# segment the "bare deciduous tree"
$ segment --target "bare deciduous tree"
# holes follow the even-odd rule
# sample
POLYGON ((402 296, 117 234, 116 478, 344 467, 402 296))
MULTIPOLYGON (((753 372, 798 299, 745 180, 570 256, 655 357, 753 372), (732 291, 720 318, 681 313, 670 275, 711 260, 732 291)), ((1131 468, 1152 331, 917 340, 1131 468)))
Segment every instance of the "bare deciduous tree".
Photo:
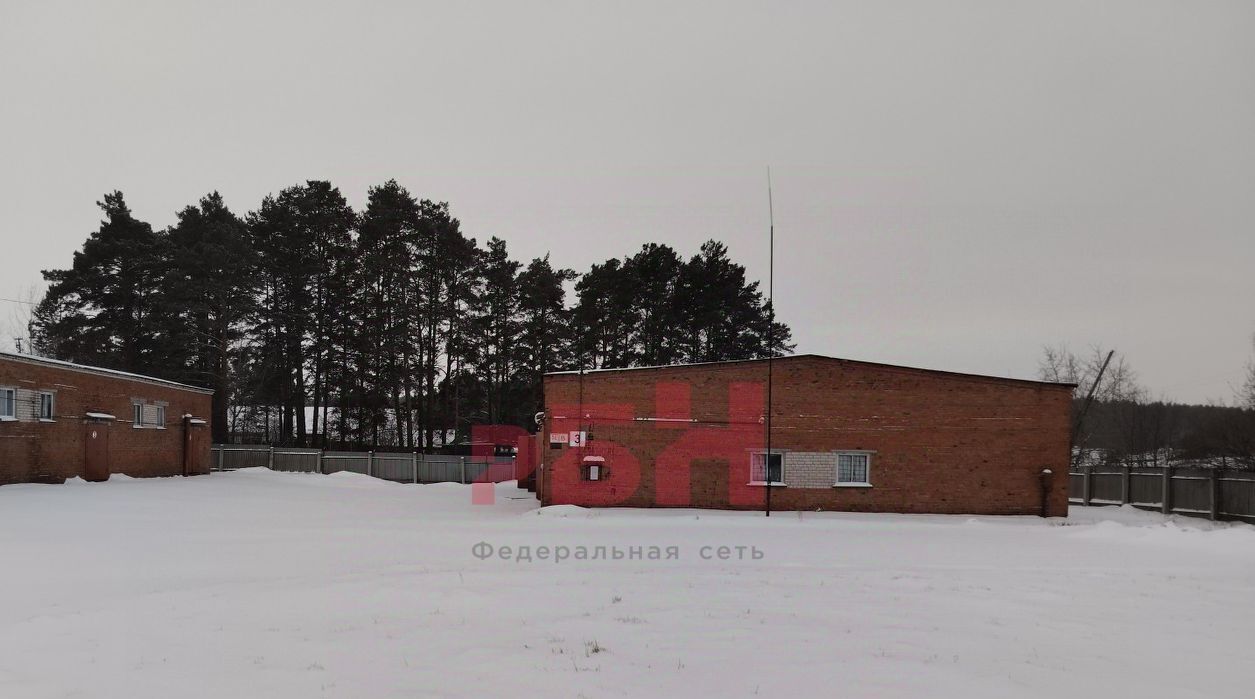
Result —
MULTIPOLYGON (((1039 364, 1039 375, 1042 380, 1077 384, 1076 396, 1084 398, 1096 380, 1108 353, 1108 349, 1099 344, 1092 345, 1086 355, 1075 354, 1063 342, 1056 346, 1043 347, 1043 357, 1039 364)), ((1094 393, 1095 400, 1105 402, 1144 399, 1144 390, 1137 383, 1137 376, 1122 353, 1116 352, 1103 375, 1094 393)))
POLYGON ((30 285, 20 292, 17 298, 9 300, 11 307, 0 338, 0 348, 9 349, 22 353, 33 353, 31 338, 31 324, 34 310, 44 295, 42 291, 35 285, 30 285))
POLYGON ((1249 409, 1255 410, 1255 334, 1252 337, 1252 357, 1248 360, 1246 377, 1240 392, 1239 399, 1240 404, 1249 409))

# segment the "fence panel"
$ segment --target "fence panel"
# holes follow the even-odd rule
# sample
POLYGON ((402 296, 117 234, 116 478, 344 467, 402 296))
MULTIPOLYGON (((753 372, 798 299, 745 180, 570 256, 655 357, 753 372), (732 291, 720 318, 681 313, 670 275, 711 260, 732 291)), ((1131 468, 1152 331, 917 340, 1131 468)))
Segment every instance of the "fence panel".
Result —
POLYGON ((370 464, 370 452, 323 452, 323 473, 332 473, 342 471, 348 471, 368 475, 370 464))
POLYGON ((1136 505, 1161 507, 1163 500, 1162 469, 1146 470, 1135 470, 1130 475, 1130 502, 1136 505))
POLYGON ((1084 494, 1084 473, 1069 473, 1068 488, 1068 496, 1070 501, 1081 501, 1084 494))
POLYGON ((1232 471, 1194 466, 1180 466, 1169 471, 1164 467, 1137 466, 1127 469, 1128 497, 1124 497, 1125 470, 1112 474, 1106 466, 1102 472, 1069 472, 1069 501, 1074 504, 1085 504, 1085 493, 1089 492, 1089 504, 1131 504, 1136 507, 1192 516, 1203 516, 1215 519, 1237 519, 1255 522, 1255 470, 1232 471), (1168 509, 1164 508, 1166 474, 1168 509))
POLYGON ((510 457, 488 458, 459 456, 414 454, 406 452, 352 452, 324 451, 308 448, 231 445, 211 445, 211 465, 213 470, 232 470, 251 467, 271 467, 274 471, 329 473, 348 471, 399 482, 419 482, 428 483, 445 482, 468 483, 480 481, 501 482, 515 479, 515 459, 510 457))
POLYGON ((489 467, 489 463, 482 461, 469 461, 466 465, 466 482, 470 483, 477 482, 482 482, 486 480, 485 476, 489 467))
POLYGON ((1222 472, 1219 478, 1218 509, 1221 515, 1249 518, 1255 518, 1255 472, 1227 473, 1222 472))
POLYGON ((215 470, 234 470, 242 468, 269 467, 270 447, 220 445, 215 448, 211 447, 212 464, 215 470))
POLYGON ((497 483, 516 479, 515 467, 516 458, 494 458, 488 465, 486 479, 493 483, 497 483))
POLYGON ((442 455, 423 455, 419 465, 419 481, 427 483, 444 482, 471 482, 464 474, 463 464, 466 457, 442 455))
POLYGON ((1171 506, 1174 511, 1197 514, 1210 514, 1211 508, 1212 487, 1211 476, 1205 469, 1179 469, 1173 473, 1170 484, 1171 496, 1171 506))
POLYGON ((320 471, 320 464, 321 450, 315 449, 293 448, 275 448, 273 455, 273 461, 272 470, 291 472, 307 472, 316 473, 320 471))
POLYGON ((1123 471, 1115 472, 1094 472, 1091 476, 1091 501, 1100 501, 1108 503, 1121 503, 1123 496, 1123 471))
POLYGON ((381 453, 377 452, 374 456, 374 460, 371 475, 377 478, 401 482, 411 482, 414 477, 414 455, 410 453, 381 453))

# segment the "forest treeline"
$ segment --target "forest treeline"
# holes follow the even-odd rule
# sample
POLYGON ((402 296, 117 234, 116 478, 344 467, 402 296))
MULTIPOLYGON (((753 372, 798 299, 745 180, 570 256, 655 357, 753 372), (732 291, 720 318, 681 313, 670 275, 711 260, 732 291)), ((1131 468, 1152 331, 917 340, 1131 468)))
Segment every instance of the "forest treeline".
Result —
POLYGON ((1079 384, 1074 398, 1075 460, 1096 463, 1127 463, 1156 466, 1185 462, 1231 467, 1255 468, 1255 345, 1253 341, 1253 351, 1243 385, 1235 387, 1233 404, 1184 404, 1156 397, 1138 381, 1137 374, 1123 354, 1111 351, 1111 360, 1102 371, 1109 350, 1096 346, 1083 353, 1075 353, 1063 345, 1045 347, 1039 366, 1039 377, 1044 380, 1079 384), (1086 409, 1085 400, 1092 390, 1093 400, 1086 409))
POLYGON ((49 290, 33 311, 29 329, 33 351, 49 357, 141 373, 214 389, 213 420, 216 441, 232 433, 255 441, 340 448, 385 445, 406 448, 440 444, 446 430, 465 438, 471 423, 530 424, 541 406, 540 379, 547 371, 757 358, 792 350, 790 328, 773 320, 770 305, 723 244, 711 239, 687 260, 668 245, 648 244, 632 255, 595 264, 583 274, 553 265, 547 255, 524 263, 511 257, 504 240, 493 237, 481 244, 465 234, 447 204, 418 199, 393 180, 369 189, 365 209, 356 212, 331 182, 309 181, 266 197, 255 210, 237 216, 216 192, 181 210, 171 227, 160 231, 135 217, 119 191, 98 202, 105 216, 66 269, 44 271, 49 290), (573 284, 575 299, 568 305, 567 287, 573 284))

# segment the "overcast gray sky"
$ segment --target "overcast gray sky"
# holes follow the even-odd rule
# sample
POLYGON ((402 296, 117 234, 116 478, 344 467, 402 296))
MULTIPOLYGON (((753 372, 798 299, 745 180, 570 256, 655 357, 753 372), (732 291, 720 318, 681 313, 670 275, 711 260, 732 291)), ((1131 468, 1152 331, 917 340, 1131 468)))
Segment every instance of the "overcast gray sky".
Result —
POLYGON ((0 228, 5 242, 0 297, 16 298, 47 268, 65 266, 101 216, 93 202, 120 188, 137 214, 159 228, 172 224, 176 210, 216 188, 241 215, 268 193, 307 179, 329 179, 359 207, 369 186, 394 177, 418 196, 449 202, 470 236, 502 236, 520 259, 546 254, 576 270, 657 240, 691 255, 706 238, 721 238, 755 278, 767 278, 765 166, 774 172, 777 232, 776 293, 780 317, 792 326, 800 352, 1032 378, 1044 343, 1102 343, 1122 349, 1151 391, 1184 400, 1229 399, 1250 355, 1255 313, 1255 10, 1253 2, 1072 1, 737 3, 256 3, 69 3, 0 1, 0 228))

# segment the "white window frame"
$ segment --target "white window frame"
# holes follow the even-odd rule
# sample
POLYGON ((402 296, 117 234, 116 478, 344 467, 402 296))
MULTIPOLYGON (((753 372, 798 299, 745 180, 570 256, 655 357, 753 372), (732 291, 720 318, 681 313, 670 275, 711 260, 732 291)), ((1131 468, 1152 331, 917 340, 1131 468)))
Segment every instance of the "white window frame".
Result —
POLYGON ((750 480, 748 486, 759 486, 786 487, 786 474, 787 450, 771 449, 771 455, 780 456, 780 480, 768 482, 766 479, 770 476, 769 462, 766 456, 769 452, 765 449, 750 451, 750 480), (755 462, 759 457, 763 457, 762 480, 755 480, 757 466, 755 462))
MULTIPOLYGON (((17 421, 17 388, 6 386, 0 386, 0 406, 11 406, 9 414, 0 412, 0 421, 17 421)), ((0 408, 1 411, 6 408, 0 408)))
POLYGON ((42 422, 55 422, 56 412, 56 395, 54 391, 39 391, 37 395, 37 419, 42 422), (48 406, 47 415, 44 414, 44 400, 46 396, 48 406))
POLYGON ((147 402, 141 399, 132 399, 132 423, 133 429, 166 429, 165 420, 167 403, 163 402, 147 402), (145 409, 149 407, 155 408, 156 414, 154 421, 150 422, 145 421, 145 409))
POLYGON ((607 478, 608 474, 604 457, 596 456, 588 456, 583 459, 581 463, 581 480, 584 482, 599 482, 607 478))
POLYGON ((873 456, 875 452, 864 450, 842 450, 834 452, 835 460, 834 487, 851 488, 868 488, 872 487, 871 478, 871 471, 873 456), (840 462, 842 456, 859 456, 864 457, 866 478, 864 481, 841 481, 841 467, 840 462))

